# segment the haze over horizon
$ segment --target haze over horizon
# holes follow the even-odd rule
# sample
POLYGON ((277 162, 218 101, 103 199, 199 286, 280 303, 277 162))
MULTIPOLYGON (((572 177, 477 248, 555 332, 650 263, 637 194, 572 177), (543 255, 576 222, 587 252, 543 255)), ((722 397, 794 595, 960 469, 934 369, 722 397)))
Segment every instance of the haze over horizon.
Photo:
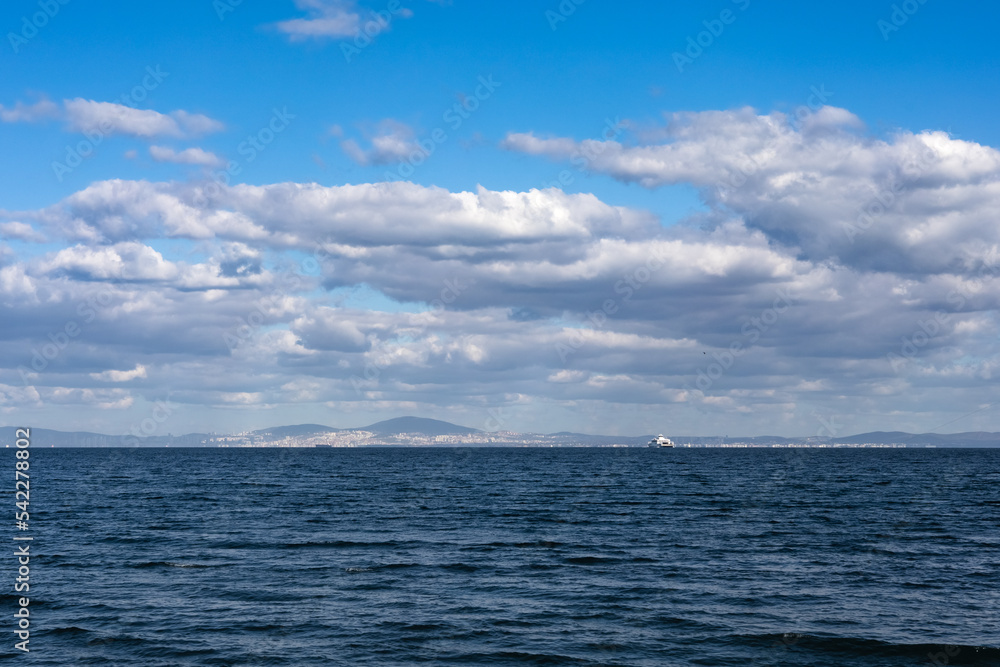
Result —
POLYGON ((1000 431, 996 409, 1000 286, 1000 128, 996 123, 998 65, 992 33, 1000 7, 913 3, 914 12, 897 14, 892 2, 781 7, 745 0, 667 6, 573 0, 492 6, 443 0, 131 3, 61 4, 38 26, 39 2, 17 0, 4 8, 0 134, 7 159, 0 163, 0 424, 120 434, 150 422, 155 435, 319 423, 344 429, 410 413, 484 429, 544 433, 841 436, 875 431, 1000 431))

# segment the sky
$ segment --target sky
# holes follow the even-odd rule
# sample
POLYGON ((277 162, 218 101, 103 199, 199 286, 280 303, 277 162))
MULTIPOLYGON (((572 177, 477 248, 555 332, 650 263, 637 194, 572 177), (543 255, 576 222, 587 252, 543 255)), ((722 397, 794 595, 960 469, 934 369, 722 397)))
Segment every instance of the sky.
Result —
POLYGON ((1000 5, 933 1, 812 3, 724 0, 663 3, 589 0, 486 3, 439 0, 183 0, 168 2, 9 1, 0 12, 0 423, 137 435, 239 431, 300 422, 352 428, 403 414, 438 418, 486 430, 617 434, 842 436, 869 431, 998 431, 1000 252, 999 49, 994 36, 1000 5))

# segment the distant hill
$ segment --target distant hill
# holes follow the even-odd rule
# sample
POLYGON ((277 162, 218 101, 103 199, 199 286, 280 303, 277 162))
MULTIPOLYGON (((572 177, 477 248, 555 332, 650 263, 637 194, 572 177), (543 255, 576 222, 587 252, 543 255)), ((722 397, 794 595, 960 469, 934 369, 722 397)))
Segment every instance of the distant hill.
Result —
POLYGON ((428 436, 445 435, 465 435, 479 432, 481 430, 462 426, 439 420, 408 416, 381 421, 358 430, 371 431, 379 435, 392 435, 400 433, 417 433, 428 436))
POLYGON ((933 445, 939 447, 1000 447, 1000 433, 982 432, 968 432, 952 434, 937 434, 933 433, 915 434, 903 432, 871 432, 837 439, 833 442, 847 444, 874 443, 885 444, 902 443, 914 446, 920 446, 933 445))
MULTIPOLYGON (((115 436, 86 432, 64 432, 40 428, 31 428, 30 433, 31 447, 86 447, 90 446, 103 447, 121 446, 125 436, 115 436)), ((0 427, 0 448, 4 445, 14 445, 16 427, 0 427)))
MULTIPOLYGON (((102 447, 163 446, 188 447, 200 446, 207 435, 195 433, 176 436, 167 435, 136 438, 130 435, 111 435, 86 432, 68 432, 31 427, 31 447, 102 447)), ((0 448, 15 442, 15 427, 0 427, 0 448)))

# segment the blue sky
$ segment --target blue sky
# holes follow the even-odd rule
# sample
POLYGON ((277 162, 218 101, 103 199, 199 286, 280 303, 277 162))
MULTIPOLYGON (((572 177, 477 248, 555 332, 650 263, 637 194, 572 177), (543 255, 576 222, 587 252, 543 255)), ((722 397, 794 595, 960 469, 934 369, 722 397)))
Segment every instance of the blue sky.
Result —
MULTIPOLYGON (((413 411, 480 427, 489 409, 507 409, 512 429, 552 431, 815 434, 818 414, 842 415, 844 432, 874 429, 926 430, 991 403, 996 341, 991 267, 997 240, 986 211, 994 194, 998 60, 992 31, 1000 7, 935 2, 802 4, 750 0, 680 3, 522 2, 500 3, 205 0, 164 4, 52 2, 9 2, 2 13, 0 208, 6 316, 0 409, 11 424, 29 416, 40 426, 123 432, 141 422, 151 403, 172 395, 180 407, 169 430, 227 430, 308 420, 345 427, 413 411), (803 299, 768 346, 754 344, 705 391, 695 385, 702 368, 686 353, 723 354, 785 282, 803 299), (19 370, 51 333, 73 319, 76 304, 106 285, 115 305, 29 378, 19 370), (660 247, 687 264, 658 273, 600 327, 587 314, 624 293, 614 287, 660 247), (924 145, 937 156, 898 187, 882 221, 860 235, 842 232, 924 145), (247 340, 254 354, 220 345, 224 333, 295 274, 302 276, 247 340), (902 366, 890 361, 935 313, 947 320, 902 366), (743 163, 762 165, 731 197, 716 193, 718 179, 743 163), (569 356, 558 353, 559 337, 581 327, 594 336, 569 356), (89 134, 98 139, 91 155, 69 170, 57 167, 89 134), (471 283, 439 312, 430 306, 451 279, 471 283), (185 330, 186 352, 163 338, 168 321, 185 330), (312 275, 301 267, 320 242, 329 244, 312 275), (193 378, 221 374, 233 380, 208 389, 193 378), (405 182, 373 188, 402 167, 405 182), (203 195, 229 165, 228 184, 203 195), (477 198, 467 220, 448 217, 477 198), (366 45, 355 36, 366 25, 377 35, 366 45), (315 184, 316 195, 279 184, 315 184), (841 350, 829 341, 860 338, 841 350), (250 136, 269 141, 250 151, 250 136)), ((1000 429, 986 409, 952 430, 1000 429)))
MULTIPOLYGON (((814 6, 765 3, 625 3, 613 9, 590 0, 552 30, 544 11, 558 11, 558 3, 515 2, 495 5, 414 3, 411 18, 400 18, 348 64, 339 48, 352 40, 313 40, 292 44, 271 24, 303 14, 290 3, 241 3, 219 17, 211 2, 141 5, 113 1, 96 7, 69 2, 15 55, 9 45, 2 63, 7 105, 34 92, 60 98, 116 99, 141 82, 146 65, 159 65, 170 75, 140 105, 161 110, 188 109, 222 120, 228 130, 207 138, 203 145, 223 156, 233 151, 244 133, 255 131, 275 107, 288 107, 298 121, 246 176, 246 182, 307 181, 335 184, 381 179, 384 169, 357 167, 327 137, 331 124, 349 129, 384 118, 395 118, 427 131, 441 125, 441 114, 483 74, 492 74, 503 87, 454 138, 470 140, 478 132, 487 143, 479 151, 465 151, 453 140, 413 178, 417 182, 464 190, 481 183, 489 188, 529 188, 550 179, 551 166, 490 150, 508 131, 532 131, 584 139, 596 136, 608 116, 655 123, 664 111, 725 109, 748 105, 761 110, 790 110, 806 102, 813 85, 832 91, 831 103, 856 113, 876 131, 944 129, 961 138, 996 146, 1000 137, 992 116, 1000 71, 989 30, 1000 9, 988 6, 953 7, 929 1, 886 42, 876 22, 891 17, 891 5, 851 2, 814 6), (727 8, 738 18, 681 74, 671 56, 727 8), (326 171, 310 159, 314 153, 326 162, 326 171)), ((40 207, 97 179, 121 177, 123 168, 147 178, 177 178, 176 168, 130 165, 121 155, 134 141, 112 141, 78 173, 56 183, 47 160, 5 160, 2 174, 12 208, 40 207)), ((9 151, 22 155, 38 152, 58 160, 72 136, 52 132, 52 127, 19 127, 4 136, 9 151)), ((7 27, 16 33, 22 18, 40 10, 37 2, 12 2, 5 11, 7 27)), ((656 207, 658 199, 625 187, 613 193, 621 202, 656 207)), ((587 189, 615 187, 591 178, 587 189)))

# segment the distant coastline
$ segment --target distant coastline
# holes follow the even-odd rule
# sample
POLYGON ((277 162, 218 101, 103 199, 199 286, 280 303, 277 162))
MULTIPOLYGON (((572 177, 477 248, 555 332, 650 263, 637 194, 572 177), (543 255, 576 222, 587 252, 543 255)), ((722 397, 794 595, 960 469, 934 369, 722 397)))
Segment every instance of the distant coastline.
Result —
MULTIPOLYGON (((415 417, 401 417, 353 429, 341 429, 315 424, 285 426, 228 434, 209 433, 140 437, 129 435, 112 435, 78 431, 70 432, 39 428, 32 429, 35 447, 227 447, 236 448, 259 447, 367 447, 390 446, 426 447, 430 446, 525 447, 644 447, 653 434, 630 436, 612 436, 562 432, 549 434, 521 433, 509 431, 485 431, 438 420, 415 417)), ((842 438, 761 436, 723 437, 669 435, 679 448, 771 448, 794 447, 839 448, 873 447, 882 448, 953 448, 1000 447, 1000 433, 972 432, 949 434, 890 432, 872 432, 842 438)), ((13 441, 14 427, 0 427, 0 439, 6 445, 13 441)))

